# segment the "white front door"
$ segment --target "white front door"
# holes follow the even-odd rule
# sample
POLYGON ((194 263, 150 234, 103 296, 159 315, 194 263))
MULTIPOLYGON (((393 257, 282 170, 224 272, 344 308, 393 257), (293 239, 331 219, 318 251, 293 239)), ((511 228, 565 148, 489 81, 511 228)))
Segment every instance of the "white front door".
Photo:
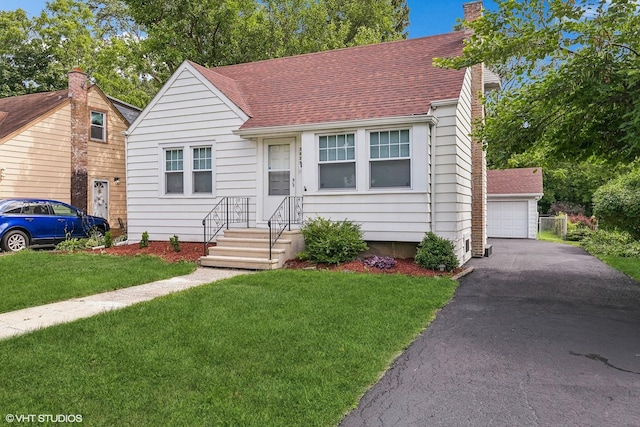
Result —
POLYGON ((106 180, 93 180, 93 187, 92 208, 93 210, 92 215, 104 218, 108 220, 109 186, 109 182, 106 180))
POLYGON ((263 182, 263 201, 263 220, 268 220, 286 196, 295 194, 296 177, 295 158, 295 138, 280 138, 276 139, 268 139, 264 140, 264 154, 265 164, 263 182))

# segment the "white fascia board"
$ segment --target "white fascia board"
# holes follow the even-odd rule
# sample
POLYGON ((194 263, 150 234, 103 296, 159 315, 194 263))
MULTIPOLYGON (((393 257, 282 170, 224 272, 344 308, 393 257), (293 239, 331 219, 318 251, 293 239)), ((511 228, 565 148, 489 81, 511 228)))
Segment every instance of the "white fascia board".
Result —
POLYGON ((458 104, 459 100, 459 98, 450 98, 452 99, 448 99, 433 101, 431 101, 431 104, 432 108, 435 107, 454 106, 458 104))
POLYGON ((305 132, 318 132, 334 130, 375 127, 384 126, 390 126, 419 123, 424 123, 436 125, 438 121, 437 117, 429 114, 416 115, 395 117, 365 119, 331 122, 314 123, 295 125, 290 125, 243 129, 236 130, 233 133, 245 139, 258 137, 267 135, 286 134, 305 132))

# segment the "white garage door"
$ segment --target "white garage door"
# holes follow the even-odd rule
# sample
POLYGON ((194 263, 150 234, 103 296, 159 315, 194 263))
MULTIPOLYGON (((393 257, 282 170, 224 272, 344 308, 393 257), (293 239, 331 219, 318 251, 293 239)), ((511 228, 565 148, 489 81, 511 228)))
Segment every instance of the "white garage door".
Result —
POLYGON ((499 238, 528 238, 528 203, 525 201, 487 201, 487 236, 499 238))

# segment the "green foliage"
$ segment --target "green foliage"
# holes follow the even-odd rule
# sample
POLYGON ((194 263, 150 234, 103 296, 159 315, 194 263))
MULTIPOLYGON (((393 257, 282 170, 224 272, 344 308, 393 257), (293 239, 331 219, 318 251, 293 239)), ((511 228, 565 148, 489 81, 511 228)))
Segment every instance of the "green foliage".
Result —
POLYGON ((141 239, 139 243, 139 247, 141 248, 145 248, 149 246, 149 235, 147 231, 144 231, 142 234, 141 239))
POLYGON ((415 259, 416 264, 424 268, 435 270, 439 270, 440 266, 444 265, 445 270, 451 271, 460 265, 454 251, 454 244, 448 240, 438 236, 432 232, 428 232, 423 239, 418 248, 415 259))
POLYGON ((174 235, 170 237, 170 243, 172 247, 175 252, 180 252, 181 248, 180 249, 180 244, 179 239, 177 235, 174 235))
POLYGON ((363 236, 359 225, 347 220, 336 222, 320 217, 306 221, 301 229, 305 242, 305 250, 301 255, 302 258, 311 260, 315 262, 334 264, 342 263, 354 260, 360 252, 367 250, 367 245, 363 240, 363 236))
POLYGON ((112 246, 113 242, 112 234, 111 231, 109 231, 105 233, 104 240, 104 244, 105 248, 109 248, 112 246))
POLYGON ((547 156, 560 160, 586 159, 594 155, 612 160, 630 162, 640 155, 640 35, 640 16, 634 1, 585 0, 565 1, 530 0, 526 1, 496 0, 497 11, 485 11, 484 16, 473 22, 462 24, 474 32, 460 58, 445 58, 438 61, 441 66, 459 68, 483 62, 501 77, 504 89, 488 95, 485 101, 487 112, 486 123, 479 128, 478 137, 497 147, 497 155, 506 161, 512 154, 534 149, 543 150, 547 156))
POLYGON ((69 252, 83 250, 87 248, 87 239, 72 238, 68 238, 61 242, 56 245, 56 250, 60 251, 69 252))
POLYGON ((591 254, 597 256, 635 257, 640 257, 640 242, 632 237, 629 233, 618 231, 612 231, 600 229, 583 239, 581 245, 591 254))
POLYGON ((166 64, 169 72, 173 72, 185 59, 210 67, 241 63, 397 39, 405 37, 405 30, 408 25, 408 9, 405 0, 348 0, 337 2, 330 0, 237 0, 233 1, 207 0, 187 2, 180 0, 123 0, 136 22, 142 26, 147 35, 142 44, 146 53, 157 53, 160 63, 166 64))
POLYGON ((624 175, 599 188, 594 195, 594 214, 602 221, 602 225, 616 228, 628 232, 636 239, 640 240, 640 169, 624 175))

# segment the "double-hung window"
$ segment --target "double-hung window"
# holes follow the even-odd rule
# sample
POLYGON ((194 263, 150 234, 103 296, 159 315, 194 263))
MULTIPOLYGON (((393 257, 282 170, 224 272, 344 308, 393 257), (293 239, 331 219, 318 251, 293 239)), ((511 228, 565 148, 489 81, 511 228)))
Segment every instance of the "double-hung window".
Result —
POLYGON ((381 131, 373 131, 369 133, 370 165, 370 188, 398 187, 411 187, 410 135, 410 133, 408 129, 401 130, 381 131))
POLYGON ((319 137, 319 185, 320 189, 345 189, 356 188, 355 136, 352 132, 343 134, 325 135, 319 137))
POLYGON ((197 147, 193 149, 193 193, 212 193, 212 151, 211 147, 197 147))
POLYGON ((165 190, 166 194, 184 194, 184 185, 183 172, 184 168, 183 155, 183 149, 165 149, 165 190))
POLYGON ((105 113, 96 111, 90 111, 90 138, 93 140, 102 141, 106 141, 105 113))

